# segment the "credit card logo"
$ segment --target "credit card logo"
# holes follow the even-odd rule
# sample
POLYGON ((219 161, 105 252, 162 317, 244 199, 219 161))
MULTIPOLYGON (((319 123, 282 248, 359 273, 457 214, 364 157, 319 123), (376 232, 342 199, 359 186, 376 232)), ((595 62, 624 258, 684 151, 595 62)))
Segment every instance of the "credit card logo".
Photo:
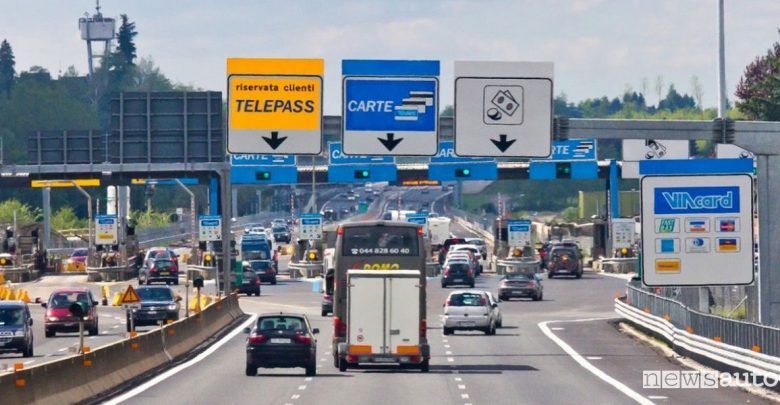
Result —
POLYGON ((679 239, 673 238, 671 239, 656 239, 656 253, 680 253, 680 244, 679 239))
POLYGON ((663 273, 679 273, 681 270, 681 263, 680 259, 655 259, 655 268, 656 272, 663 273))
POLYGON ((717 252, 727 252, 725 253, 738 252, 740 249, 739 242, 739 238, 716 238, 716 248, 717 252))
POLYGON ((685 249, 686 253, 708 253, 710 250, 710 238, 698 238, 686 238, 685 243, 685 249))
POLYGON ((709 224, 710 218, 687 218, 686 221, 686 228, 687 232, 692 233, 704 233, 709 232, 710 227, 709 224))
POLYGON ((655 220, 655 225, 656 233, 678 233, 680 226, 680 221, 676 218, 660 218, 655 220))
POLYGON ((718 224, 717 229, 721 232, 739 232, 738 222, 738 218, 718 218, 717 221, 718 224))

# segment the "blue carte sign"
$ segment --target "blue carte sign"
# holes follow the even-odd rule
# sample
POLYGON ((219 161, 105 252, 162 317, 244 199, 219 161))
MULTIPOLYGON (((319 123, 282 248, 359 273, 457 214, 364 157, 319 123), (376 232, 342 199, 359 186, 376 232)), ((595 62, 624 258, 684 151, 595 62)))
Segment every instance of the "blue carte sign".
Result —
POLYGON ((430 158, 430 163, 454 163, 477 162, 494 162, 495 158, 479 157, 460 157, 455 154, 454 143, 453 141, 440 141, 438 151, 436 155, 430 158))
POLYGON ((291 155, 269 155, 247 154, 231 154, 231 166, 254 166, 289 165, 295 165, 295 156, 291 155))
POLYGON ((387 163, 391 164, 394 163, 394 156, 372 156, 350 155, 344 155, 341 142, 332 142, 328 144, 329 152, 329 163, 333 165, 342 164, 360 164, 383 163, 387 163))
POLYGON ((350 131, 393 131, 436 132, 438 110, 436 94, 438 81, 434 78, 348 78, 344 79, 344 96, 345 130, 350 131))
POLYGON ((533 159, 536 160, 576 161, 579 160, 596 160, 597 158, 596 148, 597 144, 596 139, 569 139, 565 140, 557 140, 553 142, 552 153, 549 159, 533 159))

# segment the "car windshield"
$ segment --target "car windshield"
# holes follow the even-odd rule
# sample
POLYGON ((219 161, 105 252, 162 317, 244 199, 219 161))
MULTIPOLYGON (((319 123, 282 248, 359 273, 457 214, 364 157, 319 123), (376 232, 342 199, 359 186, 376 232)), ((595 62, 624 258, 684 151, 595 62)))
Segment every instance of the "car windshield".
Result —
POLYGON ((449 302, 449 306, 480 306, 484 305, 482 301, 482 296, 478 294, 463 293, 451 296, 449 302))
POLYGON ((255 270, 264 269, 266 269, 270 267, 270 261, 250 261, 250 267, 255 270))
POLYGON ((138 288, 137 292, 142 301, 173 301, 173 295, 171 290, 167 288, 138 288))
POLYGON ((170 268, 173 266, 173 262, 169 259, 165 258, 165 259, 158 258, 154 260, 153 264, 155 268, 160 269, 165 269, 170 268))
POLYGON ((88 302, 88 298, 86 292, 62 292, 62 293, 54 293, 50 299, 49 306, 52 308, 67 308, 73 303, 78 301, 81 302, 88 302))
POLYGON ((468 264, 464 262, 460 262, 462 263, 452 263, 448 268, 452 271, 466 271, 470 268, 468 264))
POLYGON ((274 233, 280 233, 287 232, 287 229, 284 227, 274 227, 273 230, 274 233))
POLYGON ((268 252, 264 250, 259 250, 261 251, 252 251, 242 252, 243 258, 243 259, 248 260, 266 260, 270 259, 269 254, 268 252))
POLYGON ((508 274, 504 279, 508 281, 529 281, 531 280, 531 276, 526 274, 508 274))
POLYGON ((0 326, 18 326, 23 325, 24 321, 24 309, 16 307, 8 307, 4 308, 0 308, 0 326))
POLYGON ((483 240, 479 239, 472 239, 468 242, 474 245, 480 246, 484 246, 485 244, 485 242, 483 240))
POLYGON ((282 316, 271 316, 269 317, 262 317, 258 319, 257 329, 261 332, 276 330, 284 330, 300 332, 307 332, 306 325, 304 319, 300 317, 282 316))
POLYGON ((73 257, 82 257, 87 256, 88 249, 77 249, 73 251, 72 256, 73 257))

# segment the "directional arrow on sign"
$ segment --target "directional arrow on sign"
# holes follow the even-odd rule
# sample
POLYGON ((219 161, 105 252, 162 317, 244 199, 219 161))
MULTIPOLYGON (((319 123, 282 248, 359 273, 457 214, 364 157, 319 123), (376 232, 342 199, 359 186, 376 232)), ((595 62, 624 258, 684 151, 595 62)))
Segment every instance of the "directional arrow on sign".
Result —
POLYGON ((386 138, 387 139, 380 138, 376 138, 389 150, 387 151, 392 151, 404 138, 393 139, 395 137, 394 133, 387 133, 386 138))
POLYGON ((506 151, 516 140, 515 139, 509 140, 507 140, 507 135, 505 134, 499 134, 500 140, 496 141, 498 140, 491 139, 491 141, 502 153, 506 151))
POLYGON ((271 137, 269 138, 264 136, 263 138, 273 150, 275 150, 288 138, 286 137, 279 137, 279 135, 278 131, 272 131, 271 133, 271 137))

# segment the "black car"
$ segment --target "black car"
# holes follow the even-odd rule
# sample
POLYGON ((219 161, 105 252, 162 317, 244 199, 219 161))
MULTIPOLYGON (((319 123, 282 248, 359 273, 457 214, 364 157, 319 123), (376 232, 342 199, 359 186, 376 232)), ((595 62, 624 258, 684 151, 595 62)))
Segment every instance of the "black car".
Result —
POLYGON ((274 241, 278 243, 283 242, 290 243, 291 239, 291 233, 286 226, 273 226, 272 230, 274 241))
POLYGON ((576 247, 560 246, 555 245, 548 253, 545 266, 546 266, 548 274, 548 278, 552 278, 558 275, 572 275, 578 278, 582 278, 583 270, 582 260, 579 251, 576 247))
POLYGON ((128 310, 126 317, 127 319, 127 332, 132 331, 131 322, 133 327, 148 325, 156 325, 161 322, 176 321, 179 319, 179 314, 181 297, 177 297, 171 288, 166 286, 139 286, 136 291, 140 299, 141 308, 128 310))
POLYGON ((447 253, 450 247, 455 244, 467 244, 466 239, 462 238, 449 238, 444 241, 439 251, 439 264, 443 264, 447 256, 447 253))
POLYGON ((27 304, 21 301, 0 301, 0 353, 16 352, 21 353, 23 357, 32 357, 34 340, 32 327, 33 321, 27 304))
POLYGON ((179 270, 177 261, 167 257, 161 257, 159 256, 149 260, 148 265, 141 268, 139 272, 139 284, 150 284, 154 282, 172 283, 177 286, 179 282, 179 270))
POLYGON ((543 300, 543 288, 541 282, 537 277, 535 273, 510 273, 501 278, 499 286, 498 296, 500 300, 507 301, 513 298, 519 298, 526 297, 531 298, 535 301, 543 300))
POLYGON ((259 316, 254 327, 243 329, 249 335, 246 344, 246 376, 255 376, 259 367, 267 368, 288 367, 301 367, 305 368, 307 376, 314 376, 316 372, 316 339, 314 335, 319 333, 318 328, 312 328, 306 315, 289 313, 277 313, 273 314, 263 314, 259 316))
POLYGON ((474 272, 471 265, 466 261, 455 261, 457 262, 452 262, 442 268, 441 285, 443 289, 449 285, 467 285, 471 288, 474 288, 475 280, 474 272))
POLYGON ((253 295, 260 296, 261 290, 261 282, 258 274, 249 267, 245 267, 242 276, 241 283, 237 283, 234 276, 231 280, 231 286, 230 290, 245 294, 249 296, 253 295))
POLYGON ((273 285, 277 285, 277 273, 276 268, 272 260, 251 260, 245 262, 245 268, 248 268, 255 272, 259 278, 260 282, 268 282, 273 285))

